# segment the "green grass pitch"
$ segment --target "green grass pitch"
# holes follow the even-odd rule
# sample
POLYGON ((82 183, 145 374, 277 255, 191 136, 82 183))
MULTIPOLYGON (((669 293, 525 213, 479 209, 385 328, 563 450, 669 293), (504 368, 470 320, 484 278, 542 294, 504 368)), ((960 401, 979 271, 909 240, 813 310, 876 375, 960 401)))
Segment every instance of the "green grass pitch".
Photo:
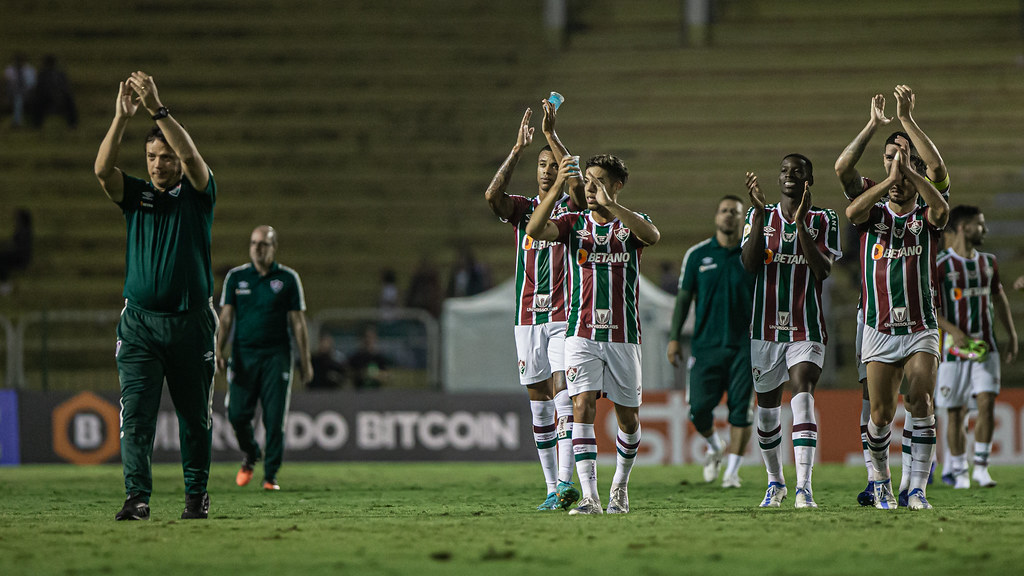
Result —
MULTIPOLYGON (((539 574, 860 575, 1015 574, 1024 566, 1024 514, 1020 492, 1024 486, 1024 467, 992 467, 999 487, 958 491, 937 483, 929 489, 934 511, 882 511, 857 507, 855 496, 865 486, 863 468, 820 464, 815 471, 816 510, 794 510, 791 495, 778 510, 758 510, 765 484, 763 467, 743 467, 744 487, 731 491, 701 482, 699 466, 634 468, 630 488, 631 513, 624 516, 574 517, 561 512, 535 512, 544 495, 538 464, 410 463, 299 464, 287 462, 280 475, 281 492, 266 493, 254 482, 244 489, 234 486, 235 464, 214 464, 210 485, 211 515, 209 521, 182 521, 183 493, 180 466, 156 465, 151 521, 115 523, 113 516, 123 501, 121 469, 115 465, 88 467, 42 465, 0 469, 0 574, 187 574, 300 575, 327 574, 539 574)), ((613 468, 602 465, 598 477, 605 505, 613 468)))

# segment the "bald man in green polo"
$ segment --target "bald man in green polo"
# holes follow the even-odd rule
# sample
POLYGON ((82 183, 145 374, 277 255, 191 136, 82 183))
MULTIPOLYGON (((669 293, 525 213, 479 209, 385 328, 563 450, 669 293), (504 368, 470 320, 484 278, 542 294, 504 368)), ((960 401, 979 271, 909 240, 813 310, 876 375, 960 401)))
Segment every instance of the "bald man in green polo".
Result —
POLYGON ((127 228, 125 303, 117 329, 117 362, 121 393, 121 452, 127 500, 115 516, 115 520, 144 520, 150 517, 149 501, 152 490, 151 458, 164 380, 177 413, 186 503, 181 519, 206 519, 210 508, 207 488, 212 452, 212 403, 217 317, 212 305, 213 283, 210 250, 213 213, 217 190, 213 175, 189 135, 162 104, 153 77, 139 70, 119 85, 114 119, 100 146, 93 169, 107 196, 123 210, 127 228), (143 107, 155 123, 144 141, 149 182, 129 176, 116 166, 120 145, 127 123, 143 107))
POLYGON ((266 431, 263 489, 280 490, 277 477, 283 457, 286 416, 294 374, 291 341, 295 341, 299 378, 304 385, 312 379, 312 368, 305 315, 304 293, 299 275, 293 270, 276 262, 277 234, 272 227, 263 225, 252 231, 249 248, 250 262, 229 271, 223 286, 220 317, 221 329, 217 336, 218 367, 226 372, 229 386, 227 401, 228 417, 244 456, 242 465, 236 476, 236 485, 246 486, 253 476, 255 463, 260 459, 260 448, 255 438, 253 423, 257 402, 262 405, 263 423, 266 431), (227 353, 229 342, 231 350, 230 359, 227 353))

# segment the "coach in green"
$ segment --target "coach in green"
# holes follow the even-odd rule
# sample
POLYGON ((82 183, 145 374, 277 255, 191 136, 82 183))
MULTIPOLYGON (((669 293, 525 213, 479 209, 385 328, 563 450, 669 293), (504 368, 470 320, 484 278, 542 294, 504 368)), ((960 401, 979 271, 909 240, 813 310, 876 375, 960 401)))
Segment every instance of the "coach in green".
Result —
POLYGON ((243 464, 236 476, 236 485, 245 486, 251 480, 255 464, 260 458, 260 448, 256 441, 253 424, 257 402, 262 405, 263 422, 266 432, 263 489, 280 490, 276 477, 282 463, 285 423, 294 371, 291 344, 294 337, 301 383, 308 383, 312 378, 312 366, 308 343, 304 295, 299 275, 293 270, 276 262, 277 234, 271 226, 258 226, 251 234, 249 251, 251 262, 230 270, 223 285, 220 316, 221 328, 217 338, 218 367, 226 371, 229 388, 227 400, 228 417, 244 456, 243 464), (230 360, 227 354, 229 340, 231 344, 230 360))
POLYGON ((121 451, 127 499, 115 520, 148 520, 152 481, 151 458, 164 380, 177 413, 186 498, 182 519, 208 518, 209 498, 206 490, 212 454, 212 417, 211 408, 215 362, 214 348, 217 319, 212 304, 213 281, 210 254, 211 230, 216 193, 214 178, 188 134, 161 103, 153 78, 140 70, 120 84, 114 119, 98 151, 94 171, 108 197, 122 209, 127 225, 126 274, 123 295, 127 301, 117 328, 117 361, 121 392, 121 451), (116 167, 118 153, 126 125, 142 106, 157 124, 146 136, 145 149, 149 182, 129 176, 116 167))
POLYGON ((752 381, 749 344, 750 321, 755 277, 743 269, 740 246, 744 213, 743 201, 734 195, 720 199, 715 218, 716 231, 714 236, 690 248, 684 256, 667 352, 669 361, 676 367, 682 358, 680 343, 682 329, 692 301, 696 299, 694 332, 688 364, 688 399, 691 421, 707 443, 704 471, 704 482, 712 482, 717 478, 722 458, 728 449, 728 461, 722 483, 725 488, 740 487, 738 470, 751 434, 752 412, 752 381), (729 446, 725 445, 714 431, 713 411, 720 401, 723 393, 727 394, 731 430, 729 446))

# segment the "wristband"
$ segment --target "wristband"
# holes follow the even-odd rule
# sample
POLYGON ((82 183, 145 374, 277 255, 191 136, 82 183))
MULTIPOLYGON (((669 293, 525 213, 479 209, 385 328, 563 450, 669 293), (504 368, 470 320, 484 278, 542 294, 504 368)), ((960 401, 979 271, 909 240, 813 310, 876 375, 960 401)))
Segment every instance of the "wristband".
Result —
POLYGON ((166 118, 170 115, 168 108, 164 106, 161 106, 156 113, 152 115, 151 119, 155 121, 166 118))

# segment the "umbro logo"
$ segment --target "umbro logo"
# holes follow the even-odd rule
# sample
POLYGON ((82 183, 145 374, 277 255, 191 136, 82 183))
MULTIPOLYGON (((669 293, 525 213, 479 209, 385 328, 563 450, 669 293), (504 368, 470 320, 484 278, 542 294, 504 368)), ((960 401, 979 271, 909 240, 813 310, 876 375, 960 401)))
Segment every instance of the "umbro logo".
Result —
POLYGON ((764 226, 763 231, 764 234, 769 236, 775 233, 776 229, 770 226, 764 226))
POLYGON ((877 234, 882 234, 886 233, 889 229, 889 228, 886 224, 882 223, 876 223, 874 227, 877 234))
POLYGON ((591 234, 589 230, 583 229, 576 231, 576 233, 578 238, 581 239, 585 239, 589 238, 591 234))

